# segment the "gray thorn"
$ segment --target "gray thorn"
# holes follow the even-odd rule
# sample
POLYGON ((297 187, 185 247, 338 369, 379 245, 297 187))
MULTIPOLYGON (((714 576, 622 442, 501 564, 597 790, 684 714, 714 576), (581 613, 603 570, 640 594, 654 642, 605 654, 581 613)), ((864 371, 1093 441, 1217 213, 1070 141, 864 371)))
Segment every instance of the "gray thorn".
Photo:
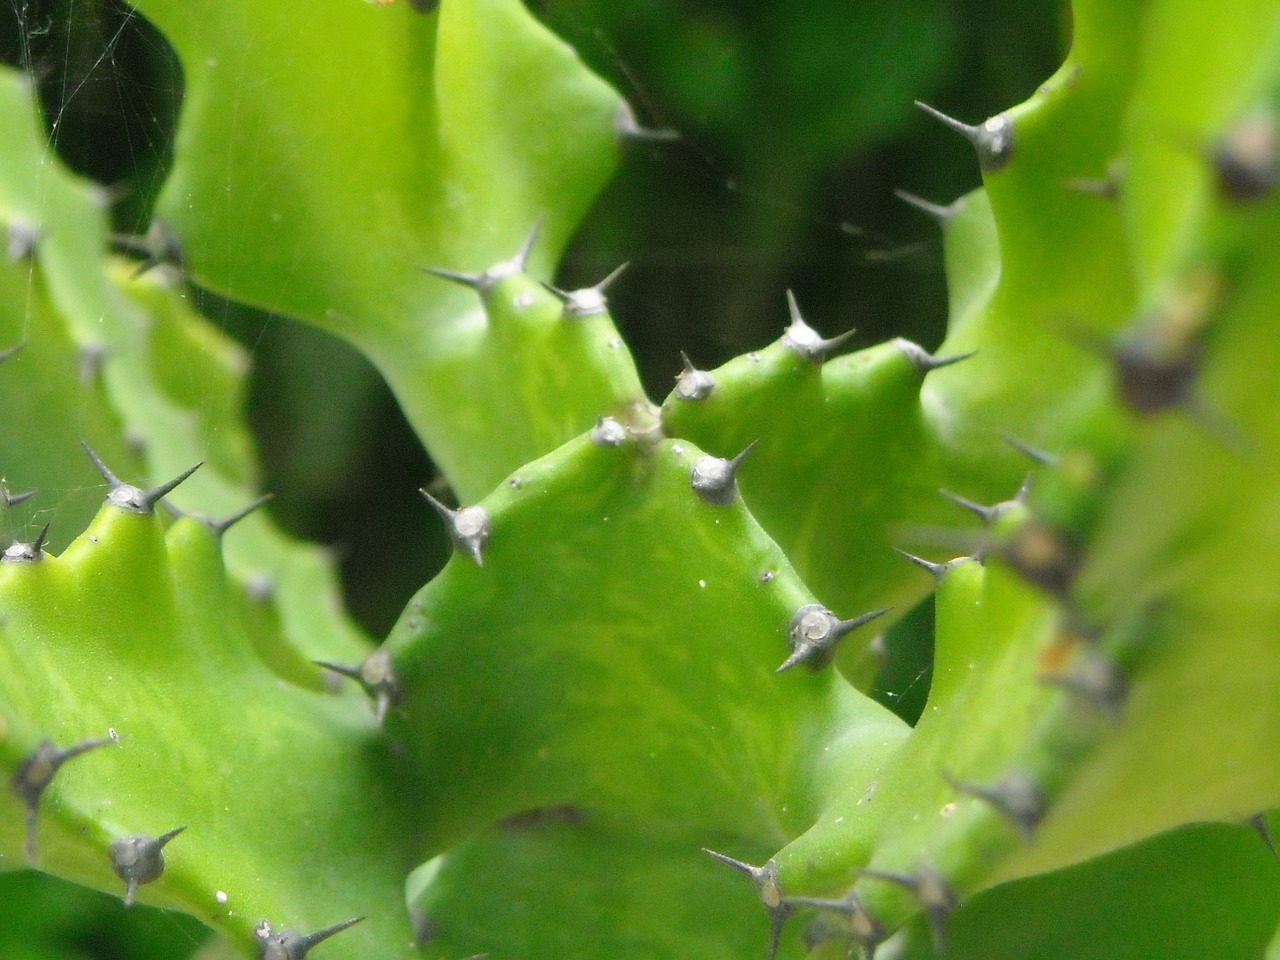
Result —
POLYGON ((357 917, 310 934, 302 935, 290 930, 276 933, 265 919, 256 927, 254 933, 260 942, 258 955, 260 960, 304 960, 308 952, 322 942, 364 920, 364 917, 357 917))
POLYGON ((478 274, 458 272, 430 266, 421 268, 425 272, 476 290, 483 298, 489 294, 499 282, 507 278, 525 273, 532 249, 542 229, 543 218, 539 216, 514 257, 500 261, 478 274))
POLYGON ((686 354, 682 350, 680 354, 683 364, 682 372, 678 375, 675 390, 676 396, 681 399, 694 402, 703 400, 713 392, 715 387, 715 380, 709 373, 696 369, 686 354))
POLYGON ((6 508, 11 508, 31 499, 36 495, 36 491, 30 491, 19 494, 13 494, 6 485, 0 483, 0 495, 6 508))
POLYGON ((922 375, 926 375, 931 371, 952 365, 968 359, 976 355, 977 351, 942 357, 930 353, 918 344, 904 338, 896 338, 893 343, 912 363, 922 375))
POLYGON ((929 216, 941 226, 945 226, 955 215, 956 209, 954 204, 945 206, 933 203, 905 190, 896 189, 892 192, 898 199, 929 216))
POLYGON ((743 462, 759 441, 755 439, 731 461, 709 455, 700 456, 694 463, 691 474, 691 485, 693 490, 706 502, 714 506, 727 506, 733 503, 737 494, 736 475, 743 462))
POLYGON ((959 906, 959 899, 952 888, 938 872, 927 864, 923 864, 915 874, 901 874, 867 868, 858 868, 859 875, 892 883, 911 891, 920 902, 930 925, 935 953, 941 956, 945 951, 946 922, 959 906))
POLYGON ((109 855, 114 872, 126 883, 126 893, 123 906, 129 907, 133 905, 137 889, 141 885, 154 881, 162 875, 165 865, 163 850, 168 843, 185 830, 185 826, 170 831, 157 838, 144 835, 133 836, 114 841, 110 846, 109 855))
POLYGON ((702 848, 705 853, 751 878, 770 919, 771 929, 768 960, 774 960, 778 947, 783 926, 793 910, 787 899, 783 897, 777 882, 776 864, 771 860, 758 867, 707 848, 702 848))
POLYGON ((673 142, 682 139, 678 131, 670 128, 647 128, 640 125, 629 103, 623 101, 619 104, 614 123, 615 131, 624 142, 643 142, 654 143, 673 142))
POLYGON ((1047 808, 1047 800, 1041 787, 1027 774, 1016 771, 1010 771, 1002 775, 993 785, 983 785, 964 782, 944 772, 944 778, 953 789, 986 802, 1014 826, 1028 843, 1033 839, 1034 831, 1045 815, 1047 808))
POLYGON ((950 562, 946 563, 935 563, 895 547, 895 552, 930 573, 936 581, 940 582, 949 570, 951 566, 950 562))
POLYGON ((1026 443, 1018 438, 1006 433, 999 434, 1003 441, 1015 450, 1032 460, 1039 465, 1052 466, 1056 464, 1058 458, 1054 455, 1026 443))
POLYGON ((857 895, 851 891, 845 897, 837 899, 800 897, 788 897, 786 903, 796 906, 805 906, 839 913, 847 918, 853 935, 862 946, 865 960, 873 960, 876 949, 887 937, 889 932, 882 923, 868 912, 857 895))
POLYGON ((815 364, 820 364, 851 339, 857 331, 852 329, 833 338, 825 339, 804 320, 793 292, 788 290, 786 294, 791 322, 783 337, 783 341, 794 353, 815 364))
POLYGON ((975 148, 981 170, 985 173, 994 173, 1005 167, 1012 158, 1014 149, 1012 123, 1007 114, 1002 113, 989 118, 977 126, 966 124, 943 113, 930 105, 916 100, 915 105, 955 132, 966 138, 975 148))
POLYGON ((356 681, 374 702, 377 725, 382 726, 389 708, 399 704, 403 698, 404 691, 402 683, 389 654, 385 650, 379 649, 370 654, 357 668, 325 661, 313 661, 316 665, 356 681))
POLYGON ((426 489, 422 488, 420 493, 447 523, 451 539, 457 548, 468 555, 479 566, 483 566, 482 551, 490 536, 490 525, 487 513, 478 505, 453 510, 431 495, 426 489))
POLYGON ((483 274, 476 274, 464 273, 429 266, 421 268, 424 272, 472 289, 482 290, 483 274))
POLYGON ((775 673, 782 673, 801 663, 808 665, 811 669, 818 670, 830 663, 836 646, 843 637, 859 627, 887 613, 889 608, 873 611, 849 620, 841 620, 819 603, 803 605, 793 617, 788 628, 788 639, 794 648, 792 654, 776 669, 775 673))
POLYGON ((39 803, 44 792, 52 782, 59 769, 67 762, 90 751, 117 742, 111 738, 92 740, 85 740, 61 750, 50 740, 44 740, 19 766, 11 779, 11 789, 23 802, 27 811, 27 827, 26 850, 29 860, 34 863, 37 859, 36 828, 39 803))
POLYGON ((945 489, 940 489, 939 493, 945 498, 982 519, 985 524, 991 524, 1001 515, 1003 504, 998 504, 990 506, 980 504, 945 489))
POLYGON ((259 509, 274 498, 274 494, 266 493, 239 511, 221 520, 216 520, 204 518, 206 524, 219 539, 233 526, 259 509))

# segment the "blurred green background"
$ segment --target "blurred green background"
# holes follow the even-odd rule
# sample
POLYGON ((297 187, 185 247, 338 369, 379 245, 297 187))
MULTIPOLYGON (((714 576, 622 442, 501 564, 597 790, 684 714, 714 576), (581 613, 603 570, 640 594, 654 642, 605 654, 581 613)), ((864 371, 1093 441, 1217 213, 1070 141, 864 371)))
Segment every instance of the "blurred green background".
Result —
MULTIPOLYGON (((557 282, 565 288, 592 284, 624 260, 632 266, 610 292, 614 312, 653 398, 666 396, 683 350, 704 369, 777 338, 787 321, 783 290, 793 289, 810 322, 827 336, 857 326, 857 347, 905 335, 931 348, 941 340, 946 304, 937 226, 892 196, 897 187, 944 204, 980 182, 970 148, 912 108, 918 98, 971 122, 1025 99, 1061 60, 1069 35, 1069 10, 1062 0, 537 0, 533 10, 628 98, 644 125, 678 131, 676 143, 636 143, 565 257, 557 282)), ((436 571, 449 553, 436 519, 416 493, 436 475, 375 371, 352 349, 309 328, 201 293, 200 308, 252 350, 251 420, 259 436, 272 512, 298 535, 330 545, 341 562, 350 610, 376 635, 386 632, 410 594, 436 571)), ((71 167, 111 190, 117 231, 140 234, 165 171, 182 95, 181 69, 164 39, 120 0, 11 0, 0 6, 0 57, 35 76, 57 150, 71 167)), ((117 901, 26 874, 0 875, 0 959, 185 957, 201 939, 197 924, 140 907, 124 918, 117 901)), ((926 694, 931 610, 915 611, 889 641, 891 657, 879 683, 879 696, 914 720, 926 694)))

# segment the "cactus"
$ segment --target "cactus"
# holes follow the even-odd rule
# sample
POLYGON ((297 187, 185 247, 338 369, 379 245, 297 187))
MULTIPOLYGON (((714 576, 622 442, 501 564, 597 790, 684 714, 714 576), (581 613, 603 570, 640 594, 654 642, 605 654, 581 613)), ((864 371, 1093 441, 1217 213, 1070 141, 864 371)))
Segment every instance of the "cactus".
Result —
POLYGON ((661 404, 648 398, 609 311, 609 275, 587 290, 556 290, 551 266, 637 128, 627 105, 512 0, 327 5, 325 29, 298 32, 299 5, 136 0, 178 51, 188 84, 173 168, 158 202, 153 238, 172 237, 138 267, 110 254, 103 196, 50 156, 27 78, 0 74, 0 210, 12 255, 0 268, 0 325, 5 509, 18 536, 0 567, 0 871, 32 869, 193 918, 223 936, 201 950, 211 957, 753 957, 1258 956, 1280 943, 1280 865, 1266 846, 1280 801, 1279 614, 1280 417, 1268 371, 1280 361, 1270 322, 1280 311, 1280 17, 1271 3, 1075 2, 1071 54, 1030 100, 973 126, 924 108, 973 144, 984 188, 929 211, 945 234, 950 302, 947 339, 933 354, 903 338, 850 353, 790 294, 780 339, 707 372, 688 364, 661 404), (424 490, 455 550, 377 647, 342 613, 328 557, 282 533, 260 507, 252 445, 240 416, 245 356, 192 308, 184 275, 229 298, 295 316, 346 338, 376 363, 453 490, 458 506, 424 490), (924 714, 911 726, 866 694, 878 664, 873 636, 932 594, 936 613, 933 677, 924 714), (362 104, 360 137, 329 123, 333 99, 362 104), (301 69, 268 55, 282 44, 302 45, 301 69))

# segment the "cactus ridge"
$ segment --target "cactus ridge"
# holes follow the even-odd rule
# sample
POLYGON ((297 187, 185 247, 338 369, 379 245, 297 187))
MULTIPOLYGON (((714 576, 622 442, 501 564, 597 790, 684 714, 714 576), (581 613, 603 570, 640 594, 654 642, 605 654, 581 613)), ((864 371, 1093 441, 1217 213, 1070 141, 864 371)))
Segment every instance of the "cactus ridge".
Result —
MULTIPOLYGON (((279 283, 278 243, 259 265, 237 248, 276 229, 251 210, 233 229, 199 148, 227 132, 214 106, 233 72, 194 67, 246 56, 219 16, 168 0, 139 0, 192 69, 190 112, 153 234, 142 247, 146 278, 109 259, 99 200, 42 155, 29 90, 11 74, 0 85, 0 122, 19 145, 0 174, 11 261, 0 267, 9 354, 0 381, 15 410, 37 409, 46 367, 65 391, 37 445, 53 490, 85 484, 65 452, 81 436, 110 489, 88 527, 58 554, 40 536, 9 548, 0 572, 0 760, 12 788, 0 800, 0 862, 33 863, 52 874, 193 913, 263 960, 298 960, 324 941, 325 956, 684 956, 932 956, 964 947, 983 912, 1086 882, 1106 885, 1143 857, 1182 884, 1181 850, 1280 896, 1270 836, 1280 799, 1276 593, 1261 571, 1279 570, 1280 422, 1267 372, 1280 365, 1278 149, 1280 14, 1262 0, 1211 10, 1180 0, 1075 3, 1074 45, 1062 68, 1027 101, 974 126, 919 105, 974 145, 985 186, 945 207, 900 194, 940 222, 951 297, 947 339, 935 352, 901 339, 841 354, 852 333, 824 339, 786 292, 787 325, 776 342, 704 372, 687 360, 661 408, 646 398, 604 296, 619 271, 580 291, 554 288, 545 269, 637 126, 623 103, 509 0, 417 5, 425 16, 343 11, 354 51, 415 48, 433 85, 421 103, 387 92, 403 61, 355 81, 371 100, 411 110, 424 135, 405 147, 396 118, 372 111, 368 157, 316 127, 317 141, 351 162, 414 243, 381 261, 352 239, 365 196, 321 170, 314 185, 340 217, 286 223, 317 283, 279 283), (354 341, 381 367, 462 504, 455 510, 423 490, 457 549, 375 650, 339 617, 300 613, 334 587, 327 567, 254 514, 252 457, 234 420, 217 440, 207 402, 187 395, 172 371, 207 355, 218 404, 235 407, 242 360, 190 311, 166 261, 218 290, 307 319, 354 341), (878 666, 871 634, 931 593, 936 618, 933 675, 924 714, 910 727, 866 694, 878 666), (259 616, 246 586, 267 557, 278 623, 259 616), (142 828, 186 823, 169 857, 142 828), (152 477, 150 490, 122 483, 105 464, 152 477), (564 121, 549 156, 538 124, 564 121), (526 89, 517 66, 529 64, 546 88, 526 89), (965 548, 946 563, 928 560, 943 544, 965 548), (419 183, 388 202, 381 183, 419 183), (329 690, 323 669, 361 688, 329 690)), ((278 149, 271 108, 311 120, 329 63, 319 56, 303 81, 262 65, 272 105, 243 123, 278 149)), ((1248 934, 1255 956, 1279 920, 1263 903, 1248 934)), ((290 26, 278 10, 243 11, 263 37, 290 26)))

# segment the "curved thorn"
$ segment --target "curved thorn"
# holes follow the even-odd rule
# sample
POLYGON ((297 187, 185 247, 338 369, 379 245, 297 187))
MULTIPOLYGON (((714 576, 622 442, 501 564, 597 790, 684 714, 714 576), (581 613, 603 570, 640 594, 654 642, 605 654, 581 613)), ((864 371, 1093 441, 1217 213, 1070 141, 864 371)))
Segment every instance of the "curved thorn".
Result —
POLYGON ((736 475, 743 462, 758 443, 758 439, 753 441, 736 456, 728 460, 709 455, 700 456, 693 464, 690 479, 691 487, 700 498, 714 506, 727 506, 732 504, 737 496, 736 475))
POLYGON ((46 542, 48 533, 50 528, 50 522, 46 522, 38 535, 32 545, 32 551, 38 558, 43 552, 43 548, 46 542))

